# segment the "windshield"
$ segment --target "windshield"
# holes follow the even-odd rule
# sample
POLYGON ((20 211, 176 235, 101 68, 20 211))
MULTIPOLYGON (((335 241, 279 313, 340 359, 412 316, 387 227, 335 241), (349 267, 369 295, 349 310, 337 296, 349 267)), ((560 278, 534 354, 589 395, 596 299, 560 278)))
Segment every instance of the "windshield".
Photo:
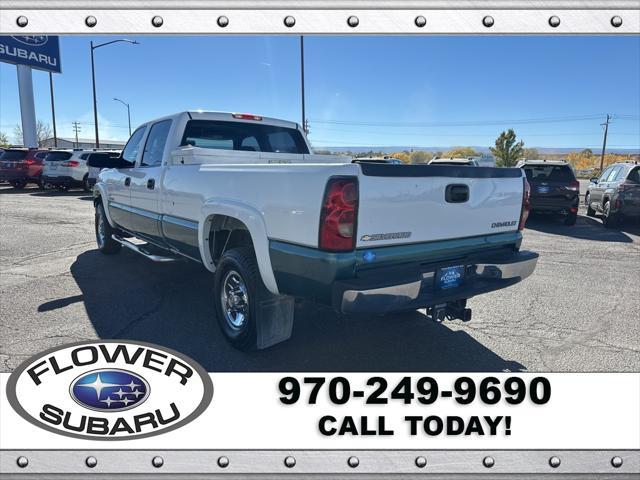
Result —
POLYGON ((308 154, 309 151, 301 133, 296 129, 256 123, 199 120, 190 120, 186 126, 181 145, 190 145, 203 148, 243 151, 300 154, 308 154))
POLYGON ((27 151, 23 150, 5 150, 0 157, 1 160, 21 160, 25 159, 27 155, 27 151))
POLYGON ((68 160, 72 155, 72 153, 70 152, 50 152, 45 158, 45 162, 58 161, 68 160))

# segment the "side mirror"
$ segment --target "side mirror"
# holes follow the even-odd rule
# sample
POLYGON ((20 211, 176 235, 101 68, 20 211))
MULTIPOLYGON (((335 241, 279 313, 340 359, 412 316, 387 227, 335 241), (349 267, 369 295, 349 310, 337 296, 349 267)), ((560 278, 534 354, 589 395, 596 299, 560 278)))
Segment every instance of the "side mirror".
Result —
POLYGON ((134 165, 130 162, 125 160, 120 156, 114 157, 107 153, 94 153, 89 156, 87 161, 87 165, 91 167, 101 168, 129 168, 134 165))
POLYGON ((598 177, 594 177, 590 179, 590 182, 596 184, 598 183, 598 177))

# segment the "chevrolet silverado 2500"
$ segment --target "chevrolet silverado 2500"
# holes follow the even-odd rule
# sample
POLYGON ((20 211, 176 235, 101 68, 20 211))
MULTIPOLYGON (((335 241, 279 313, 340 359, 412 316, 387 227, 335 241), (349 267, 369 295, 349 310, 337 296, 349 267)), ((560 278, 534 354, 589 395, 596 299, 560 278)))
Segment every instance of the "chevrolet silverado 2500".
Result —
POLYGON ((422 308, 435 320, 454 319, 470 320, 471 314, 465 303, 471 297, 513 285, 533 273, 538 254, 520 250, 523 226, 528 212, 528 185, 522 169, 353 162, 346 157, 313 154, 302 129, 294 123, 253 115, 197 111, 180 113, 143 124, 133 133, 119 158, 93 154, 88 165, 102 169, 94 190, 96 240, 101 253, 115 254, 124 246, 159 262, 187 258, 200 263, 214 274, 215 315, 225 336, 238 349, 265 348, 291 336, 295 296, 323 302, 346 314, 377 314, 422 308))

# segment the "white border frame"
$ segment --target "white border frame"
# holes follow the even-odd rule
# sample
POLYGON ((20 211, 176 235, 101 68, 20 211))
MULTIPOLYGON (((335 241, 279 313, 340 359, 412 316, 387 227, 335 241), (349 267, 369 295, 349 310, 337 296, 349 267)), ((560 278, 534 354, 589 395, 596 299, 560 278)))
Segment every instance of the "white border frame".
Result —
MULTIPOLYGON (((0 33, 5 34, 98 34, 118 33, 141 34, 412 34, 426 35, 446 34, 640 34, 640 9, 637 0, 457 0, 307 0, 181 0, 106 0, 99 3, 86 0, 3 0, 3 8, 0 12, 0 33), (229 23, 224 29, 216 23, 219 16, 228 17, 229 23), (285 27, 285 16, 292 16, 296 19, 294 27, 285 27), (97 25, 88 28, 85 21, 88 16, 96 17, 97 25), (346 20, 351 16, 357 16, 358 27, 350 27, 346 20), (414 20, 423 15, 427 21, 424 27, 417 27, 414 20), (150 20, 156 16, 162 17, 162 25, 156 28, 150 20), (484 26, 483 19, 489 15, 495 21, 491 27, 484 26), (553 16, 560 18, 560 25, 552 27, 548 19, 553 16), (25 27, 18 26, 17 20, 22 15, 29 20, 25 27), (622 18, 622 25, 615 27, 612 22, 613 17, 622 18)), ((288 474, 443 474, 450 478, 481 474, 591 474, 597 477, 606 474, 622 474, 616 478, 633 478, 640 473, 640 451, 578 450, 549 451, 541 450, 505 450, 493 451, 471 450, 432 451, 404 450, 370 451, 315 451, 311 450, 271 451, 98 450, 34 450, 30 451, 0 450, 0 472, 4 475, 18 474, 23 478, 30 475, 107 474, 146 476, 157 473, 178 475, 261 474, 279 475, 288 474), (426 457, 427 465, 422 468, 415 465, 418 457, 426 457), (549 464, 552 457, 559 457, 561 464, 555 468, 549 464), (358 467, 348 466, 350 456, 358 459, 358 467), (229 461, 225 468, 220 467, 218 461, 222 456, 229 461), (295 467, 285 466, 285 458, 295 459, 295 467), (494 460, 493 467, 484 466, 486 456, 494 460), (623 463, 616 468, 614 458, 621 458, 623 463), (90 457, 97 462, 92 468, 88 466, 90 457)))
MULTIPOLYGON (((389 9, 381 10, 361 9, 269 9, 253 10, 233 8, 199 9, 105 9, 106 2, 99 8, 88 8, 53 10, 32 10, 5 7, 0 13, 0 30, 4 34, 104 34, 112 33, 127 34, 290 34, 294 35, 325 34, 395 34, 400 35, 453 34, 640 34, 640 15, 637 10, 606 8, 584 10, 532 9, 503 9, 489 8, 461 10, 441 9, 389 9), (93 27, 86 26, 85 21, 90 15, 98 21, 93 27), (426 19, 426 25, 419 27, 414 22, 419 15, 426 19), (287 27, 283 20, 289 16, 295 18, 295 25, 287 27), (355 28, 348 25, 347 19, 353 16, 359 20, 355 28), (28 23, 23 27, 17 26, 18 17, 27 17, 28 23), (560 24, 552 28, 549 19, 554 16, 560 18, 560 24), (220 16, 228 18, 228 25, 220 27, 217 21, 220 16), (493 23, 489 28, 483 24, 484 17, 492 17, 493 23), (622 24, 616 28, 611 20, 615 17, 622 18, 622 24), (162 19, 161 27, 152 25, 153 17, 162 19)), ((7 5, 16 3, 5 0, 7 5)))

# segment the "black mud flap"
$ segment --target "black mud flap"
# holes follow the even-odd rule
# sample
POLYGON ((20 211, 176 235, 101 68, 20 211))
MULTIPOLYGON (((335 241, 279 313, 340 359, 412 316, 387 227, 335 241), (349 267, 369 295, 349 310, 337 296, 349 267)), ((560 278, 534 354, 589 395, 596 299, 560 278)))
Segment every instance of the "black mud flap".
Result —
POLYGON ((281 295, 274 298, 260 302, 260 311, 258 317, 260 320, 257 324, 257 349, 265 349, 291 338, 294 315, 295 302, 294 297, 281 295))

